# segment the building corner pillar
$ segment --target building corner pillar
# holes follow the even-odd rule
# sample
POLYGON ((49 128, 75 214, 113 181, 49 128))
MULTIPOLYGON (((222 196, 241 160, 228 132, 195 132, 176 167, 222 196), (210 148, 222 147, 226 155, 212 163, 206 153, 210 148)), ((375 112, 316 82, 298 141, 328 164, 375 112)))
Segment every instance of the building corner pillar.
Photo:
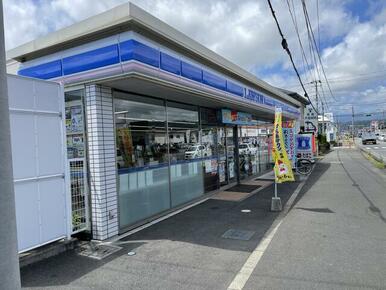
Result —
POLYGON ((93 239, 100 240, 105 240, 118 234, 118 212, 117 189, 116 152, 115 143, 112 89, 101 85, 92 84, 93 85, 86 85, 85 101, 86 105, 87 133, 88 143, 89 173, 91 202, 91 213, 92 231, 93 239))

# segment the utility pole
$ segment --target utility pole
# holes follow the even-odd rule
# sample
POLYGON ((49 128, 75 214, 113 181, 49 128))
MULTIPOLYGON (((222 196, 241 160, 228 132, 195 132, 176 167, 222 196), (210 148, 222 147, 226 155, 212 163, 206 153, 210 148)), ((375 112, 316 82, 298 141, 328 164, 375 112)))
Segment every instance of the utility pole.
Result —
MULTIPOLYGON (((319 120, 319 102, 318 88, 318 84, 321 84, 321 81, 319 80, 315 80, 310 83, 315 85, 316 107, 317 112, 316 112, 318 117, 317 120, 319 120)), ((317 122, 318 132, 319 130, 319 121, 317 122)))
POLYGON ((352 139, 353 143, 355 143, 354 140, 354 107, 352 104, 352 139))
POLYGON ((325 129, 324 116, 325 112, 324 111, 324 104, 322 101, 322 134, 325 134, 325 129))
POLYGON ((16 226, 15 203, 11 150, 8 94, 6 74, 5 46, 4 42, 3 11, 2 0, 0 0, 0 131, 2 135, 0 139, 0 210, 2 221, 0 224, 0 289, 20 289, 20 275, 18 255, 17 233, 16 226))

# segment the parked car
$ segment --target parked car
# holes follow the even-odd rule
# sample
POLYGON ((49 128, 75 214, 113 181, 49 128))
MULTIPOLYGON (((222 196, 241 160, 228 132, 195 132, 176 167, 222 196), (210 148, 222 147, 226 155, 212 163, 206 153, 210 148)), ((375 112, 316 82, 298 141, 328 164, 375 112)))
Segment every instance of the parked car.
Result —
POLYGON ((371 143, 369 144, 377 144, 377 140, 376 142, 377 137, 376 137, 375 133, 371 132, 364 132, 362 135, 362 143, 363 145, 371 143))
POLYGON ((253 155, 257 153, 257 148, 252 145, 253 144, 247 143, 242 143, 240 144, 239 145, 239 155, 248 154, 253 154, 253 155))
POLYGON ((192 145, 194 146, 190 146, 185 153, 185 159, 192 159, 204 157, 212 155, 211 154, 211 149, 203 145, 192 145))
POLYGON ((381 134, 378 136, 378 140, 381 141, 386 141, 386 134, 381 134))

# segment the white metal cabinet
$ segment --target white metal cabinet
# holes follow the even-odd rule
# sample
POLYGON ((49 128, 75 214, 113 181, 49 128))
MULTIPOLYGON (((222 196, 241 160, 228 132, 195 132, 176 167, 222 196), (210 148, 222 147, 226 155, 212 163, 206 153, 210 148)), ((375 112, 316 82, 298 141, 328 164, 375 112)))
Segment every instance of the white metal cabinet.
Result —
POLYGON ((69 208, 70 202, 68 194, 66 149, 63 118, 64 112, 64 97, 62 87, 56 83, 9 75, 7 79, 9 99, 13 166, 15 193, 17 228, 19 253, 68 236, 71 231, 70 227, 69 208))

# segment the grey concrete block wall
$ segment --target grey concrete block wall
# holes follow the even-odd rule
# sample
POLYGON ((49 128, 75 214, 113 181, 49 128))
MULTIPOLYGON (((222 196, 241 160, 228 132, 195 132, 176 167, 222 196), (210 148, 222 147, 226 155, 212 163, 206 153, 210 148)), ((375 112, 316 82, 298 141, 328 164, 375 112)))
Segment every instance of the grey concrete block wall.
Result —
POLYGON ((114 135, 114 120, 112 90, 108 87, 93 84, 86 86, 86 112, 87 126, 88 148, 90 175, 91 211, 93 238, 99 240, 104 240, 118 234, 118 212, 117 189, 116 153, 114 135))

